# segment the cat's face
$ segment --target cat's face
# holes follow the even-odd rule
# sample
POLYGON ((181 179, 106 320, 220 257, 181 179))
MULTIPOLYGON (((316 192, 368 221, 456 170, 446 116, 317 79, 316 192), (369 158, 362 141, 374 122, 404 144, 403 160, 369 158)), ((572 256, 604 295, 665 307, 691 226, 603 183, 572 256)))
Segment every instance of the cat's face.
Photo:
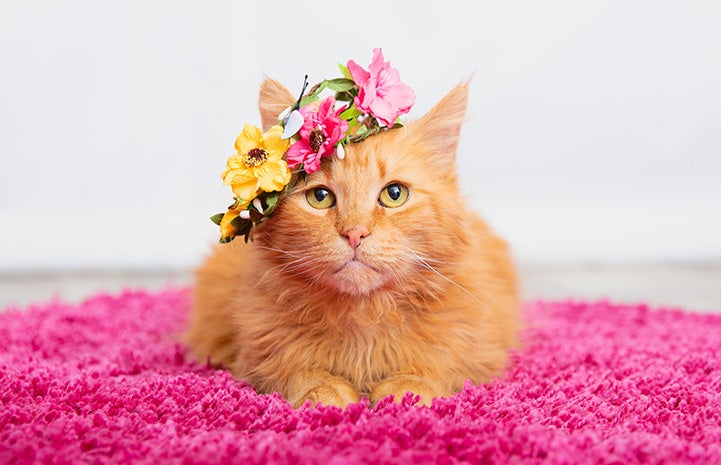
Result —
POLYGON ((290 275, 307 281, 310 288, 324 288, 351 295, 367 295, 382 287, 410 293, 427 284, 422 277, 436 274, 433 269, 457 254, 461 236, 454 225, 464 213, 459 199, 454 166, 458 134, 465 107, 465 87, 458 87, 422 119, 402 128, 383 132, 360 143, 346 146, 346 158, 325 160, 320 170, 310 175, 285 196, 272 217, 258 231, 255 241, 260 247, 265 247, 281 275, 290 275))

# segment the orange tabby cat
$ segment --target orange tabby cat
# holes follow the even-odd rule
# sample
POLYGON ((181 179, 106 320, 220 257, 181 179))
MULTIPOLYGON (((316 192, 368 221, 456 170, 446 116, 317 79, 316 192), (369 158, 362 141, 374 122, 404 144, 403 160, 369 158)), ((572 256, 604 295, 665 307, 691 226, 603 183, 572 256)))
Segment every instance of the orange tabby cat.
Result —
MULTIPOLYGON (((326 160, 319 169, 284 196, 272 216, 253 230, 252 241, 218 245, 197 272, 188 340, 197 358, 228 366, 236 378, 249 380, 261 393, 279 392, 295 407, 307 402, 344 406, 366 396, 374 403, 392 393, 398 401, 408 390, 420 396, 423 403, 460 391, 466 380, 482 384, 505 368, 509 349, 515 345, 518 327, 516 278, 506 245, 464 203, 459 194, 455 165, 455 154, 467 103, 467 83, 458 85, 421 119, 347 146, 344 160, 326 160)), ((264 130, 277 123, 278 114, 296 101, 294 96, 277 81, 266 79, 261 86, 259 104, 264 130)))

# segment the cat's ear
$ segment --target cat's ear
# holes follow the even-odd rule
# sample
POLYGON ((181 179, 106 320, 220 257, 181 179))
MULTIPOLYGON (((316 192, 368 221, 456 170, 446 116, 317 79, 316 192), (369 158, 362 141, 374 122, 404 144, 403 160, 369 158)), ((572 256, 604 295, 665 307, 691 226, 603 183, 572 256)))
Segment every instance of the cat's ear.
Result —
POLYGON ((259 96, 259 109, 261 118, 262 128, 265 131, 272 126, 278 124, 278 115, 295 102, 295 98, 288 89, 277 81, 269 78, 265 78, 260 87, 259 96))
POLYGON ((443 172, 450 169, 455 171, 455 158, 462 125, 464 121, 468 98, 468 92, 469 80, 464 80, 443 97, 430 111, 419 120, 413 122, 413 132, 418 138, 417 143, 421 146, 419 150, 427 155, 429 163, 443 172))

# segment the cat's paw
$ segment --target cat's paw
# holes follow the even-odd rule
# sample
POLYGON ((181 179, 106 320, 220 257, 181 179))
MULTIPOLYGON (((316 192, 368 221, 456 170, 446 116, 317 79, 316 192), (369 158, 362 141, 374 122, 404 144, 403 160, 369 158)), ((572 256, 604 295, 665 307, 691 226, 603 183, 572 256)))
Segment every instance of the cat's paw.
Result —
POLYGON ((433 398, 446 395, 437 384, 428 378, 413 374, 400 374, 385 379, 376 385, 370 393, 369 399, 373 405, 382 399, 390 395, 394 395, 394 401, 400 403, 407 392, 420 396, 419 405, 430 405, 433 398))
POLYGON ((347 381, 341 378, 336 377, 332 377, 324 380, 309 391, 297 402, 293 403, 296 408, 302 405, 309 400, 313 406, 320 404, 326 406, 337 406, 343 408, 349 404, 359 402, 360 396, 352 385, 347 381))

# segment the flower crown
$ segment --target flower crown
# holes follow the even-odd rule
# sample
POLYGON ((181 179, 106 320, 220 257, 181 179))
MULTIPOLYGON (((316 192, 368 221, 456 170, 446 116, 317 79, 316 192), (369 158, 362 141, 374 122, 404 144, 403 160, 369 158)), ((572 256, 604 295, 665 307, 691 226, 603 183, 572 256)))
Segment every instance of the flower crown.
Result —
POLYGON ((308 84, 306 75, 299 99, 279 115, 279 122, 264 133, 254 125, 246 124, 234 143, 237 154, 231 156, 221 177, 225 185, 230 185, 234 194, 234 201, 225 212, 212 216, 211 220, 221 227, 221 243, 231 242, 236 236, 243 236, 248 241, 252 227, 271 215, 280 197, 301 178, 320 169, 321 160, 333 155, 342 160, 345 156, 344 145, 361 141, 384 130, 401 127, 399 117, 410 110, 415 101, 415 95, 412 89, 401 82, 398 71, 385 61, 381 49, 374 49, 372 61, 367 71, 351 59, 346 65, 338 64, 343 77, 322 81, 306 91, 308 84), (327 89, 335 94, 321 99, 320 94, 327 89))

